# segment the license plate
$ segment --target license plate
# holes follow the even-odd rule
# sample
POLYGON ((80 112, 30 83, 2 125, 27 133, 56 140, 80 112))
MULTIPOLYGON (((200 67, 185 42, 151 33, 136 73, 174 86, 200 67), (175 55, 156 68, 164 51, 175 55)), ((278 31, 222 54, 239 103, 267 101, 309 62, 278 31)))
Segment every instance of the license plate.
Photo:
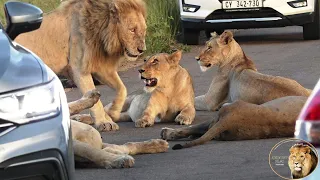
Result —
POLYGON ((225 9, 238 9, 242 8, 241 9, 245 8, 249 9, 247 8, 258 8, 264 6, 262 5, 263 1, 262 3, 263 0, 225 0, 227 1, 222 1, 222 8, 225 9))

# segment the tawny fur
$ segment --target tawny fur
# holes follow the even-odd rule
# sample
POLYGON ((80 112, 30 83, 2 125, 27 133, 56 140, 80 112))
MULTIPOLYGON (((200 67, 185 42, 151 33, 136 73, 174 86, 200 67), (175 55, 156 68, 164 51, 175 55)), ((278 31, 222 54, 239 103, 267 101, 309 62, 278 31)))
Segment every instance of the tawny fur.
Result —
POLYGON ((188 125, 192 123, 195 117, 194 98, 194 92, 191 75, 186 70, 178 64, 181 59, 181 51, 178 51, 170 55, 168 54, 157 54, 149 58, 140 69, 142 79, 147 80, 145 79, 157 78, 157 84, 152 87, 146 85, 144 88, 146 91, 140 90, 128 96, 125 103, 123 110, 120 117, 120 121, 131 121, 135 122, 136 127, 146 127, 151 126, 156 122, 175 122, 182 125, 188 125))
POLYGON ((82 93, 95 89, 95 87, 92 79, 92 75, 101 82, 116 90, 117 94, 112 106, 109 111, 109 115, 105 113, 101 101, 97 103, 91 109, 91 114, 95 122, 94 125, 99 131, 118 130, 119 126, 111 120, 118 120, 120 116, 120 112, 124 103, 127 93, 126 89, 117 72, 118 65, 122 59, 131 61, 135 61, 142 52, 146 50, 145 44, 146 24, 145 22, 146 14, 145 4, 143 0, 68 0, 62 2, 60 6, 55 10, 45 15, 40 29, 29 33, 19 35, 16 40, 17 42, 36 53, 55 73, 71 78, 80 89, 82 93))
POLYGON ((290 155, 288 161, 288 163, 291 173, 293 179, 300 179, 305 177, 309 175, 316 167, 318 162, 318 158, 317 157, 309 145, 299 144, 294 144, 290 149, 290 155))
MULTIPOLYGON (((71 121, 72 135, 74 152, 75 156, 76 163, 83 163, 90 164, 90 162, 99 167, 110 168, 123 168, 132 167, 134 164, 134 160, 131 155, 151 153, 155 153, 166 152, 168 148, 168 144, 166 141, 159 139, 153 139, 148 141, 138 142, 130 142, 123 145, 107 144, 102 141, 100 134, 96 129, 86 124, 72 120, 71 121)), ((75 109, 70 111, 72 114, 69 115, 75 115, 72 113, 78 112, 91 107, 96 103, 100 95, 98 91, 94 90, 86 93, 81 99, 74 102, 69 103, 70 109, 75 109)))
POLYGON ((162 138, 166 140, 174 140, 196 135, 197 136, 201 136, 200 138, 186 143, 182 145, 179 144, 174 146, 173 149, 187 148, 205 143, 213 139, 218 140, 247 140, 284 137, 292 137, 294 133, 296 120, 307 98, 302 96, 287 96, 270 101, 260 105, 250 103, 239 100, 230 104, 222 106, 220 110, 215 115, 212 121, 205 122, 197 125, 176 129, 164 128, 161 133, 162 138))
POLYGON ((207 110, 216 111, 225 103, 230 103, 239 100, 255 104, 261 104, 285 96, 309 96, 311 91, 303 87, 295 81, 287 78, 262 74, 257 71, 253 62, 253 61, 248 58, 238 43, 234 40, 233 35, 230 31, 225 31, 222 35, 213 37, 206 43, 206 47, 201 51, 200 55, 196 58, 202 70, 205 71, 213 66, 218 66, 218 73, 214 78, 207 93, 204 95, 196 97, 195 104, 197 110, 207 110))

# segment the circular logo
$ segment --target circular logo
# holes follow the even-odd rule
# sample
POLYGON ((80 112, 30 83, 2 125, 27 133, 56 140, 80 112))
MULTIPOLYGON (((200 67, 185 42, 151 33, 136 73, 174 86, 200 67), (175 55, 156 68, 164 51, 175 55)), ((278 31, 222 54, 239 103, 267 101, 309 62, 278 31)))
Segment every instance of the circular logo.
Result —
POLYGON ((276 174, 282 178, 287 179, 300 179, 305 177, 311 174, 316 168, 318 164, 318 155, 317 151, 312 144, 300 139, 291 138, 281 141, 274 146, 271 150, 269 156, 269 164, 271 168, 276 174))

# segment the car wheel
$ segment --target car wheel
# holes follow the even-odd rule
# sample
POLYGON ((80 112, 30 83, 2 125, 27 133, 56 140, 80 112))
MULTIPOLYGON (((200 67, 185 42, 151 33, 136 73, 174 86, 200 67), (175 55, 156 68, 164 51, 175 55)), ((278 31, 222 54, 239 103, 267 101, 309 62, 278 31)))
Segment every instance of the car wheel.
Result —
POLYGON ((318 0, 316 0, 315 4, 314 21, 311 23, 310 23, 303 25, 303 36, 305 40, 316 40, 320 38, 320 16, 319 9, 320 9, 318 0))
POLYGON ((225 31, 223 30, 214 30, 208 29, 204 31, 206 32, 205 33, 207 38, 211 38, 211 33, 214 32, 215 32, 219 35, 220 35, 225 31))
POLYGON ((199 30, 189 29, 183 29, 182 31, 182 35, 183 43, 190 45, 198 45, 199 43, 199 38, 200 32, 199 30))

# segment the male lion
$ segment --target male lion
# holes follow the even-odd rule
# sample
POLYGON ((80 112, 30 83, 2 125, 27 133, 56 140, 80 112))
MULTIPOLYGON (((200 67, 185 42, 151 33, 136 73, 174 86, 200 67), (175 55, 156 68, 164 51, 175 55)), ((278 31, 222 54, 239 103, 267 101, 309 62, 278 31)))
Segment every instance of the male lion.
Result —
POLYGON ((145 4, 143 0, 68 0, 62 2, 60 6, 52 12, 45 15, 40 29, 33 32, 20 35, 16 40, 17 42, 31 50, 41 57, 48 66, 56 73, 71 78, 80 89, 82 93, 84 93, 95 88, 92 78, 92 75, 101 82, 108 85, 117 91, 117 95, 109 111, 109 115, 105 113, 101 101, 100 101, 91 108, 91 115, 95 121, 95 127, 100 131, 116 130, 120 127, 111 120, 118 120, 120 116, 120 112, 124 103, 127 93, 126 89, 117 72, 117 68, 121 59, 125 59, 130 61, 134 61, 146 50, 145 41, 146 28, 145 17, 146 15, 145 4))
POLYGON ((199 138, 182 145, 178 144, 172 147, 176 149, 186 148, 198 145, 203 144, 213 139, 218 140, 225 140, 229 141, 236 140, 248 140, 269 138, 292 137, 294 133, 296 119, 307 99, 307 97, 301 96, 287 96, 285 97, 279 98, 260 105, 250 103, 239 100, 230 104, 224 105, 215 114, 213 120, 187 127, 180 128, 178 129, 164 128, 161 133, 162 139, 169 140, 175 140, 192 136, 202 136, 199 138))
POLYGON ((298 179, 306 177, 308 175, 313 172, 313 171, 316 167, 318 162, 318 159, 314 152, 310 147, 309 145, 299 144, 294 144, 290 149, 290 157, 289 155, 288 163, 291 173, 293 179, 298 179))
MULTIPOLYGON (((76 164, 81 165, 92 165, 100 167, 109 168, 123 168, 132 167, 134 163, 134 159, 130 155, 142 154, 149 153, 158 153, 167 151, 168 147, 168 143, 166 141, 158 139, 153 139, 148 141, 140 142, 130 142, 123 145, 119 145, 109 144, 103 143, 100 134, 97 130, 90 126, 74 120, 71 120, 72 135, 73 141, 73 146, 75 157, 76 164)), ((73 115, 83 110, 91 107, 99 100, 100 94, 95 90, 86 93, 81 99, 74 102, 69 103, 70 114, 73 115)), ((82 115, 76 116, 78 117, 82 115)))
POLYGON ((310 91, 301 86, 300 84, 293 80, 277 76, 272 76, 259 73, 256 69, 254 64, 245 54, 238 43, 233 38, 233 34, 229 31, 225 31, 219 36, 215 35, 207 42, 205 47, 196 59, 198 62, 202 71, 205 71, 210 68, 217 65, 218 67, 218 73, 214 78, 207 93, 204 95, 196 97, 195 104, 196 110, 210 110, 214 111, 219 109, 224 103, 229 103, 240 100, 255 104, 261 104, 285 96, 309 96, 310 91))
POLYGON ((139 71, 142 79, 145 84, 144 91, 142 90, 135 92, 127 98, 124 106, 123 107, 123 112, 120 117, 120 121, 134 121, 137 128, 138 127, 143 127, 152 126, 156 120, 156 122, 163 122, 174 121, 182 125, 187 125, 191 124, 195 117, 194 98, 194 93, 192 79, 189 73, 178 64, 181 59, 181 51, 177 51, 171 55, 167 54, 156 54, 146 60, 139 71))

